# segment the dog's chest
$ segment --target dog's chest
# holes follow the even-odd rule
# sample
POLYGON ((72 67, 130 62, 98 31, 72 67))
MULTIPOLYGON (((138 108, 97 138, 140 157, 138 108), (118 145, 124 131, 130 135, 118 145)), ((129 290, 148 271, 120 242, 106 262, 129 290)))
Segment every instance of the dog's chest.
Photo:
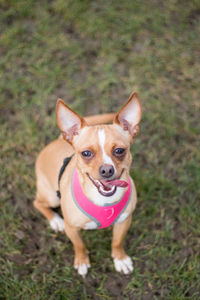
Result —
POLYGON ((117 202, 113 204, 111 203, 107 203, 103 206, 97 205, 88 198, 84 193, 80 184, 77 169, 73 172, 71 189, 73 201, 81 212, 88 217, 91 221, 86 223, 84 227, 86 229, 105 228, 115 223, 121 219, 122 221, 126 218, 123 214, 131 198, 131 193, 132 191, 130 178, 129 181, 128 187, 122 198, 117 202))

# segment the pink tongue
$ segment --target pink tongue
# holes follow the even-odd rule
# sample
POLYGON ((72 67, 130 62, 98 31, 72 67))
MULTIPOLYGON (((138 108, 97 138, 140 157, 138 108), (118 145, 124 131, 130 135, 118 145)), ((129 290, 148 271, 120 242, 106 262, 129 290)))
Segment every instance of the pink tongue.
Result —
POLYGON ((113 186, 122 187, 124 188, 128 186, 128 183, 127 182, 122 180, 116 179, 117 180, 105 181, 107 180, 103 181, 102 179, 101 183, 105 186, 103 187, 110 188, 113 186))

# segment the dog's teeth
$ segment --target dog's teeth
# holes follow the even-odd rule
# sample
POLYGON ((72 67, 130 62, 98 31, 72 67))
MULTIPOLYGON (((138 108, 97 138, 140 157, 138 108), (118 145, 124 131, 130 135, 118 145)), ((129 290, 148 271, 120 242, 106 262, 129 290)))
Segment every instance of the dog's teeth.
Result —
POLYGON ((109 193, 113 192, 113 191, 115 188, 115 186, 112 186, 112 187, 109 191, 105 190, 104 189, 101 185, 100 189, 101 191, 108 194, 109 193))
POLYGON ((94 181, 98 184, 99 187, 103 189, 103 186, 101 182, 97 180, 94 181))
POLYGON ((100 193, 103 193, 104 195, 108 195, 113 192, 116 188, 113 184, 109 190, 107 188, 106 190, 102 182, 98 180, 93 178, 89 173, 88 176, 96 187, 100 193))
POLYGON ((93 181, 97 186, 101 187, 102 185, 100 181, 93 179, 93 181))

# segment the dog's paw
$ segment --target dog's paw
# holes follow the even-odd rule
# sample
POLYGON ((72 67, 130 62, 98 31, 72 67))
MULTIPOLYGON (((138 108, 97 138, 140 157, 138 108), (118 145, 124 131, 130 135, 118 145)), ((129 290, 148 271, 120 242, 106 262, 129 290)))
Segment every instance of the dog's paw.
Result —
POLYGON ((120 260, 116 258, 114 258, 114 264, 116 271, 121 272, 125 274, 129 274, 133 272, 134 266, 133 268, 133 263, 130 257, 126 256, 124 259, 120 260))
POLYGON ((64 221, 57 213, 54 213, 54 217, 52 219, 49 223, 50 223, 50 227, 56 232, 59 232, 57 231, 63 232, 65 228, 64 221))
POLYGON ((77 271, 80 276, 84 277, 87 275, 88 271, 88 270, 90 267, 89 255, 88 257, 87 253, 83 258, 83 256, 81 257, 77 257, 76 255, 74 263, 74 267, 77 271))
POLYGON ((87 275, 88 271, 89 267, 90 269, 90 265, 88 262, 87 264, 75 265, 74 268, 79 272, 77 273, 83 277, 85 277, 87 275))

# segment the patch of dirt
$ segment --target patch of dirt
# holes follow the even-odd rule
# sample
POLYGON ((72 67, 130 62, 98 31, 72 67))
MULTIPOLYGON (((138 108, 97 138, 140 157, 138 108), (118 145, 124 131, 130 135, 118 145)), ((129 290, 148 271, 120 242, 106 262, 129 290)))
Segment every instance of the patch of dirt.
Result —
MULTIPOLYGON (((110 274, 109 278, 105 283, 104 287, 109 291, 111 296, 118 297, 120 294, 123 298, 122 291, 124 291, 130 280, 130 277, 132 276, 126 276, 114 273, 110 274)), ((122 298, 117 298, 120 299, 124 299, 122 298)))
POLYGON ((11 104, 6 106, 2 105, 0 109, 1 109, 1 113, 0 124, 5 124, 5 122, 8 122, 10 126, 15 127, 17 124, 16 117, 16 113, 14 109, 11 104))
POLYGON ((196 20, 200 19, 200 9, 195 9, 193 10, 189 13, 189 14, 187 18, 188 23, 192 25, 193 25, 198 21, 196 20))
MULTIPOLYGON (((41 274, 42 273, 50 273, 54 267, 54 263, 52 259, 55 255, 56 260, 57 250, 57 246, 69 242, 64 234, 44 234, 45 231, 48 232, 48 224, 46 220, 41 218, 37 217, 37 213, 35 210, 35 215, 31 213, 34 209, 30 209, 30 215, 23 217, 23 228, 19 230, 15 233, 15 242, 21 249, 21 253, 12 255, 9 256, 9 260, 14 262, 18 266, 23 268, 18 268, 17 272, 20 278, 22 279, 28 274, 34 273, 35 277, 35 268, 39 270, 41 274)), ((73 258, 73 251, 71 247, 71 251, 70 255, 66 255, 66 253, 59 253, 62 257, 61 261, 64 266, 73 264, 72 260, 73 258)))

